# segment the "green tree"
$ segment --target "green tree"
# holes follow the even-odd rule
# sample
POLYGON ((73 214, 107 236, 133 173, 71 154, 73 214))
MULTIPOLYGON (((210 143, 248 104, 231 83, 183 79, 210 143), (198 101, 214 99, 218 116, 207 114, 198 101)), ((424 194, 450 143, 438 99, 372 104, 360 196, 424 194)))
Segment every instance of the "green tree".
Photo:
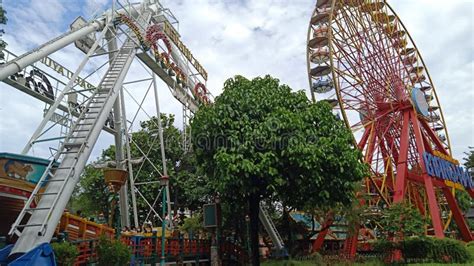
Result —
POLYGON ((76 259, 79 254, 78 248, 75 245, 68 242, 55 242, 50 244, 53 249, 56 260, 57 265, 62 266, 73 266, 76 259))
POLYGON ((99 239, 96 247, 97 253, 97 264, 100 266, 115 266, 128 265, 132 254, 130 248, 126 244, 122 243, 118 240, 113 240, 109 239, 102 235, 99 239))
POLYGON ((2 6, 0 6, 0 24, 7 24, 7 22, 8 20, 6 16, 7 12, 8 11, 4 10, 2 6))
MULTIPOLYGON (((456 191, 456 196, 457 202, 461 210, 465 213, 467 213, 470 209, 474 207, 474 203, 472 199, 472 198, 467 191, 457 190, 456 191)), ((464 166, 471 176, 474 176, 474 149, 473 147, 469 147, 469 152, 465 152, 466 157, 462 159, 464 159, 464 166)), ((452 222, 451 221, 450 228, 459 231, 458 227, 457 227, 456 223, 452 222)), ((473 222, 469 220, 468 219, 468 224, 471 229, 474 228, 473 226, 473 222)))
POLYGON ((199 172, 207 177, 210 186, 222 199, 235 205, 247 205, 249 210, 252 252, 252 263, 259 266, 258 241, 258 224, 259 204, 262 198, 269 198, 300 209, 333 206, 338 203, 350 204, 354 198, 354 185, 366 175, 367 167, 361 163, 361 152, 354 147, 351 133, 340 120, 333 115, 330 105, 323 102, 311 103, 303 91, 293 92, 287 85, 280 85, 278 80, 268 76, 248 80, 240 75, 225 81, 223 93, 217 97, 214 104, 201 107, 192 121, 192 138, 199 172))
POLYGON ((469 147, 469 152, 464 152, 466 153, 464 154, 468 156, 464 158, 464 165, 471 175, 472 177, 474 174, 474 147, 469 147))
MULTIPOLYGON (((468 213, 469 209, 474 207, 474 204, 471 197, 467 191, 463 190, 456 190, 455 195, 459 207, 463 213, 468 213)), ((469 152, 465 152, 466 157, 462 159, 464 159, 464 166, 471 176, 474 176, 474 148, 469 146, 469 152)), ((449 225, 449 230, 457 232, 458 236, 461 234, 457 225, 453 219, 449 225)), ((471 229, 474 228, 474 223, 469 219, 466 221, 471 229)))
MULTIPOLYGON (((173 211, 176 214, 179 207, 187 207, 194 210, 200 205, 201 191, 199 176, 195 175, 195 169, 192 151, 184 152, 183 147, 183 132, 174 126, 174 115, 161 114, 161 119, 165 149, 166 162, 170 179, 170 192, 173 203, 173 211)), ((163 173, 159 139, 158 138, 158 121, 157 117, 152 117, 151 119, 140 123, 141 127, 139 131, 132 133, 131 154, 132 158, 141 158, 146 152, 148 159, 140 166, 135 168, 135 174, 136 182, 147 182, 158 181, 160 177, 158 171, 163 173)), ((140 191, 148 200, 151 205, 160 188, 160 183, 152 183, 145 186, 140 186, 140 191)), ((139 210, 145 210, 150 209, 146 203, 141 197, 137 197, 137 205, 139 210)), ((160 200, 153 207, 158 208, 162 205, 160 200)))
POLYGON ((79 184, 76 188, 71 201, 72 210, 76 212, 81 211, 81 216, 89 217, 98 215, 99 213, 103 213, 106 220, 108 220, 110 213, 109 195, 110 193, 104 180, 103 174, 102 170, 94 168, 92 164, 88 164, 85 168, 81 177, 79 184))
POLYGON ((382 227, 383 237, 389 239, 393 237, 402 237, 417 236, 424 235, 424 227, 427 221, 425 217, 423 217, 417 208, 409 204, 405 203, 398 203, 390 205, 390 207, 384 210, 380 223, 382 227))

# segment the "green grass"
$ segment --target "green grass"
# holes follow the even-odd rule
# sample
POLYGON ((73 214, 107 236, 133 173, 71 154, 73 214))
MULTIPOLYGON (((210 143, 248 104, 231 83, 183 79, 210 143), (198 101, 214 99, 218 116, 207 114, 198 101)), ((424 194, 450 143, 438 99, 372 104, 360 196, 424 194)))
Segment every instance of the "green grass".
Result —
MULTIPOLYGON (((263 266, 315 266, 314 262, 308 261, 301 261, 290 260, 286 261, 267 261, 260 264, 263 266)), ((385 265, 381 262, 373 261, 372 262, 362 263, 356 263, 350 264, 344 263, 334 264, 330 265, 339 266, 349 266, 347 265, 354 266, 380 266, 385 265)), ((470 263, 462 264, 452 264, 430 263, 423 263, 409 264, 407 265, 420 266, 437 266, 458 265, 474 265, 474 261, 470 263)))
POLYGON ((444 263, 418 263, 408 264, 408 265, 425 266, 438 266, 455 265, 474 265, 473 262, 470 262, 466 263, 448 263, 450 264, 444 263))
MULTIPOLYGON (((316 266, 315 262, 309 261, 301 261, 290 260, 286 261, 267 261, 260 264, 263 266, 316 266)), ((377 262, 370 262, 366 263, 354 263, 349 265, 353 266, 357 266, 361 265, 368 266, 381 266, 384 264, 377 262)), ((345 263, 333 264, 331 262, 331 266, 345 266, 350 264, 345 263)), ((328 265, 330 264, 325 264, 328 265)))
POLYGON ((260 264, 263 266, 306 266, 313 265, 315 264, 311 262, 301 261, 290 260, 286 261, 275 261, 271 260, 273 261, 267 261, 260 264))
POLYGON ((468 251, 471 256, 471 259, 474 259, 474 244, 468 244, 466 247, 468 251))
MULTIPOLYGON (((317 264, 313 261, 309 261, 289 260, 285 261, 279 260, 270 260, 261 263, 262 266, 314 266, 317 264)), ((473 261, 465 264, 452 264, 430 263, 417 263, 409 264, 407 265, 420 266, 436 266, 459 265, 474 265, 474 241, 467 245, 467 249, 470 254, 473 261)), ((331 263, 325 265, 338 266, 381 266, 386 265, 381 262, 382 261, 375 260, 371 261, 367 261, 366 263, 342 263, 344 262, 338 263, 333 262, 331 263)))

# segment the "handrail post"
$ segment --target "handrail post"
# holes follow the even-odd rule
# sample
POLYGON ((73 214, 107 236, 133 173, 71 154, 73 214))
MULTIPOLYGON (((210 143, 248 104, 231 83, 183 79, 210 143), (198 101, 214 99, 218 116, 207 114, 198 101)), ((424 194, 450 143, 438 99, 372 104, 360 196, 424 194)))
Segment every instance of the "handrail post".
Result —
POLYGON ((151 265, 156 265, 157 254, 156 250, 157 242, 157 232, 153 230, 151 239, 152 241, 152 254, 151 265))

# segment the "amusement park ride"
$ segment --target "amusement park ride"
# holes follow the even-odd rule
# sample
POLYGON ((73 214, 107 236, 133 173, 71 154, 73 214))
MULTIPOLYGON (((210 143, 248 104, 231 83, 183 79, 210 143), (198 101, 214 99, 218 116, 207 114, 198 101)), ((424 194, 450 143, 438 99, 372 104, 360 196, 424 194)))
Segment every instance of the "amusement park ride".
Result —
MULTIPOLYGON (((474 185, 468 172, 459 166, 459 162, 451 157, 451 146, 440 103, 435 88, 420 54, 412 39, 400 19, 386 1, 374 0, 318 0, 309 24, 307 43, 307 67, 312 100, 325 100, 332 105, 335 112, 342 118, 353 133, 355 144, 363 153, 365 162, 370 166, 371 174, 364 180, 363 189, 358 193, 361 203, 367 207, 367 222, 382 214, 382 210, 398 202, 409 202, 431 221, 425 233, 442 239, 453 217, 464 241, 473 241, 473 236, 456 201, 455 193, 459 190, 465 190, 474 198, 474 185)), ((344 250, 349 257, 355 255, 358 240, 362 241, 361 233, 346 238, 344 250)), ((328 229, 319 234, 312 248, 320 249, 328 229)), ((361 230, 376 230, 377 226, 370 223, 358 225, 361 230)), ((327 219, 331 224, 333 219, 327 219)))
MULTIPOLYGON (((138 4, 131 4, 127 1, 115 0, 109 10, 89 21, 79 17, 71 25, 70 31, 51 40, 37 48, 18 57, 6 50, 6 63, 0 67, 0 80, 44 102, 46 106, 43 119, 22 152, 25 159, 34 146, 54 143, 49 148, 52 154, 41 175, 32 181, 37 186, 28 193, 29 197, 9 231, 9 235, 18 237, 16 244, 1 252, 11 260, 15 258, 19 261, 34 260, 44 247, 43 243, 49 243, 100 134, 103 130, 114 135, 115 140, 117 169, 128 170, 129 180, 120 191, 121 225, 130 227, 127 190, 130 190, 135 228, 139 226, 136 201, 137 195, 144 197, 135 181, 130 150, 133 140, 130 136, 130 130, 136 117, 131 122, 126 118, 124 94, 129 92, 127 86, 143 82, 150 82, 147 93, 153 87, 157 117, 160 122, 160 113, 156 75, 163 81, 177 100, 182 104, 184 127, 199 106, 212 102, 212 96, 206 88, 207 73, 184 44, 175 28, 178 22, 170 10, 165 8, 156 0, 146 0, 138 4), (79 49, 86 54, 75 71, 71 71, 47 56, 73 43, 79 49), (125 79, 134 61, 139 63, 149 77, 126 82, 125 79), (97 85, 92 84, 90 77, 96 75, 103 77, 97 85), (79 76, 92 67, 86 77, 79 76), (61 78, 67 78, 64 83, 61 78)), ((147 157, 148 152, 140 150, 146 162, 152 164, 160 179, 155 181, 162 186, 154 202, 162 196, 164 209, 171 210, 171 205, 161 123, 157 123, 163 163, 162 172, 147 157)), ((260 217, 277 249, 283 249, 282 241, 268 215, 263 210, 260 217)), ((147 215, 154 214, 163 221, 163 229, 173 227, 171 215, 166 216, 164 210, 161 216, 154 210, 150 199, 143 198, 150 208, 147 215)), ((189 146, 189 136, 185 136, 184 148, 189 146)), ((140 103, 137 112, 143 109, 140 103)))
MULTIPOLYGON (((119 191, 121 220, 122 225, 139 227, 136 197, 142 197, 151 209, 147 212, 157 215, 168 228, 173 226, 171 215, 160 215, 149 202, 155 202, 162 196, 164 209, 171 210, 171 205, 161 123, 157 125, 163 163, 162 172, 148 159, 146 150, 140 150, 144 158, 142 163, 150 163, 156 171, 161 188, 155 199, 146 199, 140 191, 132 165, 131 146, 136 145, 130 136, 136 117, 131 121, 127 119, 125 94, 130 94, 130 86, 140 83, 149 83, 144 99, 153 90, 157 118, 161 122, 156 75, 160 78, 183 107, 183 127, 201 105, 210 104, 214 98, 206 88, 208 74, 181 40, 176 29, 178 22, 169 9, 165 8, 156 0, 145 0, 141 3, 131 5, 128 1, 114 0, 111 9, 88 21, 80 17, 71 24, 71 30, 20 56, 3 49, 6 61, 0 68, 0 80, 9 85, 45 103, 46 107, 42 122, 17 158, 42 164, 41 174, 29 179, 29 174, 18 175, 36 186, 22 194, 27 200, 8 233, 18 238, 15 244, 0 251, 0 261, 10 260, 12 265, 23 265, 40 257, 45 243, 49 243, 100 134, 104 131, 114 135, 116 151, 115 165, 118 170, 127 171, 129 179, 119 191), (74 43, 85 55, 75 71, 70 71, 48 56, 74 43), (50 159, 40 161, 28 155, 35 146, 45 147, 53 153, 50 159), (146 77, 130 81, 125 80, 132 64, 138 64, 146 77), (131 198, 133 222, 129 221, 128 193, 131 198), (93 80, 98 75, 100 80, 95 86, 93 80)), ((472 179, 452 157, 449 139, 440 104, 428 72, 418 51, 403 24, 386 2, 378 0, 318 0, 309 25, 307 48, 308 73, 312 99, 328 101, 353 132, 355 144, 363 152, 365 162, 371 166, 371 175, 364 180, 363 190, 358 193, 361 203, 367 206, 367 219, 381 215, 382 210, 397 202, 409 201, 432 221, 425 234, 442 237, 454 217, 464 241, 471 241, 473 237, 456 202, 455 193, 462 188, 474 196, 472 179)), ((277 251, 284 252, 284 244, 267 212, 261 207, 260 218, 277 251)), ((345 240, 345 252, 352 257, 356 253, 359 235, 355 234, 345 240)), ((320 249, 331 226, 332 218, 327 218, 328 228, 319 233, 312 249, 320 249)), ((368 224, 360 224, 360 230, 376 230, 368 224)), ((185 135, 184 148, 189 148, 189 136, 185 135)), ((139 111, 143 111, 142 102, 135 99, 139 111)))

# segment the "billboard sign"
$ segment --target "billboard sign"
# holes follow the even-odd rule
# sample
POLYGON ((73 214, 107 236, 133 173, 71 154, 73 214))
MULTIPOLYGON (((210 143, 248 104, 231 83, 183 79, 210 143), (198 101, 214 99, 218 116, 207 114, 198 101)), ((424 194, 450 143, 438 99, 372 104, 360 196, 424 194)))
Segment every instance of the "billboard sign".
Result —
POLYGON ((445 155, 438 152, 432 154, 424 151, 423 157, 427 173, 432 177, 438 178, 444 180, 447 185, 454 186, 460 189, 459 185, 465 188, 470 189, 474 187, 474 183, 470 174, 466 169, 460 166, 458 161, 450 157, 445 155))

